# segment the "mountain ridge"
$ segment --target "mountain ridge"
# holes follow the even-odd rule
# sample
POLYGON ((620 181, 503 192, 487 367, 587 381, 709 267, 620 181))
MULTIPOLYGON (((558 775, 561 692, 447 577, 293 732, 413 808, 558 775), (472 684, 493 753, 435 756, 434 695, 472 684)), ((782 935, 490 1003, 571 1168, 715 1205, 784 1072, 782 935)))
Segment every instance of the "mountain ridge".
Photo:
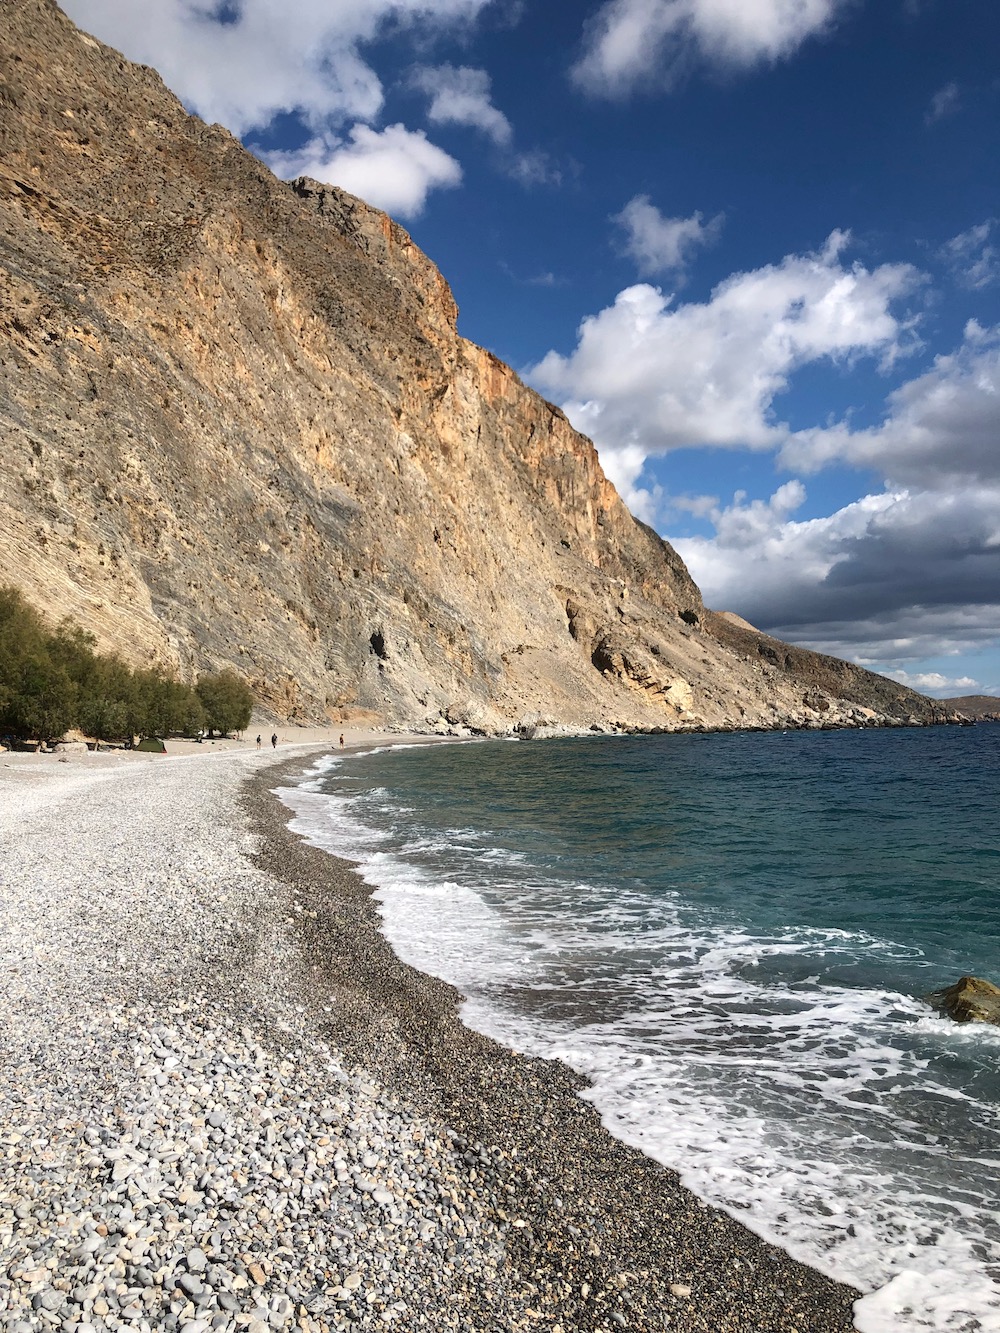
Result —
POLYGON ((339 720, 368 717, 421 729, 448 726, 480 731, 864 725, 945 720, 947 709, 881 676, 783 644, 707 609, 682 560, 667 542, 632 516, 604 474, 592 443, 491 353, 458 336, 456 303, 445 278, 397 222, 344 192, 308 179, 281 183, 223 128, 192 118, 156 75, 79 31, 50 0, 13 0, 0 35, 0 323, 5 341, 0 363, 0 581, 14 584, 52 616, 70 615, 130 662, 165 664, 188 680, 200 669, 236 668, 277 717, 339 720))

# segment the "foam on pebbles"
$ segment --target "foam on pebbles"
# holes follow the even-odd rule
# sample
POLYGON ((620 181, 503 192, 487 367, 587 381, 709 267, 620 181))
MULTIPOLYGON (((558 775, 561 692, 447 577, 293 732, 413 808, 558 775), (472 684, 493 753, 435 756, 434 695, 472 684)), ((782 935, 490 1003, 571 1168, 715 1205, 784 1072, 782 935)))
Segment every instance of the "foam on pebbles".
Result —
POLYGON ((485 1188, 469 1190, 467 1166, 450 1136, 371 1079, 346 1073, 330 1050, 306 1030, 296 1001, 293 950, 282 928, 286 912, 273 882, 250 866, 233 801, 238 781, 256 756, 228 754, 124 768, 0 770, 0 958, 7 983, 0 1091, 0 1326, 11 1333, 181 1330, 185 1333, 382 1327, 463 1328, 463 1291, 497 1281, 508 1227, 485 1188))

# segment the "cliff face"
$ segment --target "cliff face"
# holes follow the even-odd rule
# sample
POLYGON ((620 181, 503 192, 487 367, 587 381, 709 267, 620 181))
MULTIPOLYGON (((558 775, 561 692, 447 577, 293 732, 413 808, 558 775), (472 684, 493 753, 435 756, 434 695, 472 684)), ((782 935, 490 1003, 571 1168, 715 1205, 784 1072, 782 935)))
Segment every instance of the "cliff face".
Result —
POLYGON ((49 0, 7 0, 0 38, 0 579, 17 584, 52 618, 69 614, 130 660, 172 663, 183 673, 231 664, 279 714, 336 718, 366 712, 418 726, 446 717, 485 730, 504 730, 527 715, 574 726, 759 725, 933 715, 931 701, 854 668, 813 680, 802 649, 768 658, 767 640, 710 615, 677 553, 630 515, 601 470, 593 445, 494 356, 457 336, 455 303, 443 277, 398 225, 356 198, 307 180, 281 184, 226 131, 191 118, 150 69, 133 65, 75 28, 49 0))

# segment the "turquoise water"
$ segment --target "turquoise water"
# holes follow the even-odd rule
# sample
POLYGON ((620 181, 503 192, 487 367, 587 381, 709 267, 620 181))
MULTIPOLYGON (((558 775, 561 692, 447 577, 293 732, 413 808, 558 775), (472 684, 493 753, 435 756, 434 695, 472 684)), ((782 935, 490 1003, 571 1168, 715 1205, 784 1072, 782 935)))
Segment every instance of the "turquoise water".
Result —
POLYGON ((1000 810, 1000 726, 977 728, 493 742, 401 749, 325 760, 304 788, 285 793, 301 830, 330 851, 358 859, 380 902, 385 931, 401 957, 462 987, 464 1021, 520 1049, 564 1059, 592 1079, 591 1097, 612 1132, 681 1171, 690 1187, 805 1261, 864 1290, 855 1319, 865 1332, 1000 1329, 1000 1029, 953 1024, 934 1015, 920 997, 968 971, 1000 980, 997 817, 1000 810))

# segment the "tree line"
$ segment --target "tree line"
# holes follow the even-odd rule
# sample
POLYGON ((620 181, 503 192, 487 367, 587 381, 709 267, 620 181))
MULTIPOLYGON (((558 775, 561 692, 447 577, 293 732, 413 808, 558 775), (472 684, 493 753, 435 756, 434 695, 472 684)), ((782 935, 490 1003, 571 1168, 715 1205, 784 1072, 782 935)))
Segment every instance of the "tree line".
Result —
POLYGON ((0 586, 0 736, 51 742, 74 728, 97 740, 120 741, 146 736, 193 735, 204 729, 225 734, 248 726, 254 699, 246 683, 230 670, 200 676, 193 688, 158 668, 132 669, 116 655, 95 652, 95 638, 67 618, 53 631, 16 588, 0 586))

